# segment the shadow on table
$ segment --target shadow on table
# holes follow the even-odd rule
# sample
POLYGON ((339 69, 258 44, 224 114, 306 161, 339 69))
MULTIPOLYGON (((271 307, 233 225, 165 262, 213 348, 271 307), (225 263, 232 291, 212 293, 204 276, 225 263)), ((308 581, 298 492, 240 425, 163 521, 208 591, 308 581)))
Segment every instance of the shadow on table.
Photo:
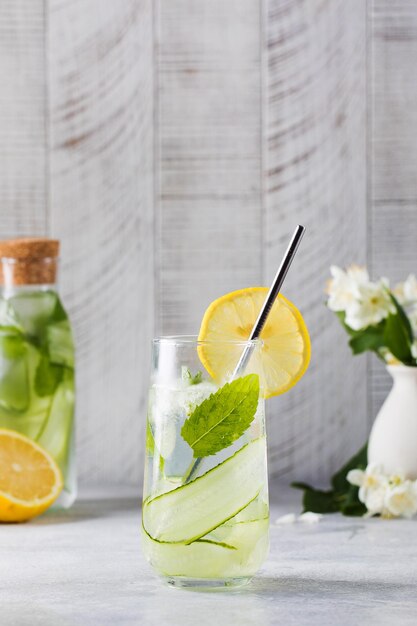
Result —
POLYGON ((138 519, 140 516, 140 504, 138 499, 126 498, 120 498, 116 499, 102 499, 94 501, 77 501, 70 509, 64 510, 51 510, 39 517, 31 521, 30 524, 40 526, 62 524, 71 524, 79 522, 83 522, 95 519, 117 517, 128 512, 137 513, 138 519))
POLYGON ((236 591, 260 597, 267 597, 278 594, 282 597, 288 596, 304 598, 321 596, 334 597, 340 596, 344 598, 350 596, 358 600, 362 599, 370 600, 373 596, 380 599, 386 597, 393 599, 415 589, 414 584, 406 585, 395 582, 367 581, 366 585, 360 578, 356 581, 348 580, 335 580, 290 576, 283 574, 282 576, 272 577, 262 577, 254 578, 248 586, 236 591))

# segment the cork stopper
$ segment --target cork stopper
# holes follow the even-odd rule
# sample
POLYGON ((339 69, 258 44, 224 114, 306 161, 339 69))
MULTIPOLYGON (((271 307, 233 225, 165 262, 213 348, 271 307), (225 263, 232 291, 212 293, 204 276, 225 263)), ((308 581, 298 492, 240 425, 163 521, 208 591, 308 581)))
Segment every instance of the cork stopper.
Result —
POLYGON ((52 284, 56 282, 59 248, 59 240, 44 238, 23 238, 17 239, 0 241, 0 285, 6 286, 52 284))

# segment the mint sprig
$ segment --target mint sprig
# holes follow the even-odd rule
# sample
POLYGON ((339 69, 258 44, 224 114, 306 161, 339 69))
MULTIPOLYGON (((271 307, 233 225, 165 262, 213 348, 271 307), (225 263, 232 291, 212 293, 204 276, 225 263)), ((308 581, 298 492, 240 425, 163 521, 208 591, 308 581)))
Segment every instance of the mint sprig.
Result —
POLYGON ((250 374, 226 384, 196 407, 194 411, 184 423, 181 432, 183 438, 193 450, 195 458, 213 455, 232 444, 245 432, 253 420, 257 409, 259 394, 259 377, 255 374, 250 374))
POLYGON ((194 375, 192 375, 192 374, 188 367, 184 366, 182 366, 182 380, 189 385, 194 385, 198 384, 202 382, 202 373, 200 370, 194 375))

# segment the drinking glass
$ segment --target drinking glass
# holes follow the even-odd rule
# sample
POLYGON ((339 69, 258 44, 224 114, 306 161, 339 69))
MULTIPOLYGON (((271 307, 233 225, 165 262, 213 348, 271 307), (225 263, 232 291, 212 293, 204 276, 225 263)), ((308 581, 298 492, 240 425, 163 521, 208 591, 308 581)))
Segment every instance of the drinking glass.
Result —
POLYGON ((142 523, 143 548, 146 558, 159 575, 170 584, 179 587, 233 587, 246 584, 261 566, 267 554, 269 543, 269 515, 264 402, 256 372, 257 352, 262 344, 260 340, 250 342, 228 341, 215 342, 199 341, 195 336, 171 336, 153 340, 153 354, 146 436, 146 449, 142 523), (221 378, 210 376, 208 354, 219 354, 223 365, 221 378), (251 356, 245 371, 237 376, 234 369, 243 351, 249 347, 251 356))

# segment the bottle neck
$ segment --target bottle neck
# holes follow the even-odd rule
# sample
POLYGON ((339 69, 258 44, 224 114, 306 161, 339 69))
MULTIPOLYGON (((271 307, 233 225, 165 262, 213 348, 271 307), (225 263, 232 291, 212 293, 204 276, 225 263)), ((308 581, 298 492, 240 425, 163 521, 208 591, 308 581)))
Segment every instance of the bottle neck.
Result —
POLYGON ((16 285, 14 284, 0 285, 0 294, 2 298, 7 299, 14 297, 14 296, 28 294, 36 292, 45 292, 50 291, 57 292, 58 290, 57 282, 52 283, 38 284, 20 284, 16 285))
POLYGON ((12 258, 4 257, 0 259, 0 283, 2 290, 7 296, 11 293, 20 293, 24 291, 30 292, 46 290, 55 290, 58 273, 58 257, 26 258, 12 258))

